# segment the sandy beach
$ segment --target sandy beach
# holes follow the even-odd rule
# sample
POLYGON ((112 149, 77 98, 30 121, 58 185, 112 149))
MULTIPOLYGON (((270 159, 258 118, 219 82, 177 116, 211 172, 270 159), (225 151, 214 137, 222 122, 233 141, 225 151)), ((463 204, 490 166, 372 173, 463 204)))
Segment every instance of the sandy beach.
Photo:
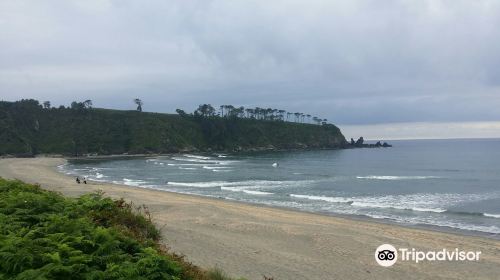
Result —
POLYGON ((234 202, 132 187, 92 182, 88 185, 76 184, 72 178, 58 172, 55 167, 66 162, 61 158, 33 158, 25 159, 8 158, 0 160, 0 177, 40 184, 45 189, 61 192, 72 197, 102 189, 107 195, 117 198, 121 197, 136 204, 144 204, 149 207, 156 223, 161 229, 165 241, 172 250, 186 256, 189 261, 206 268, 217 266, 234 276, 250 279, 262 279, 263 275, 277 279, 485 279, 497 279, 500 274, 500 241, 488 238, 410 228, 400 226, 265 207, 234 202), (415 248, 422 251, 447 249, 452 250, 481 251, 480 261, 405 262, 399 261, 390 268, 379 267, 374 258, 375 249, 386 242, 396 247, 415 248))

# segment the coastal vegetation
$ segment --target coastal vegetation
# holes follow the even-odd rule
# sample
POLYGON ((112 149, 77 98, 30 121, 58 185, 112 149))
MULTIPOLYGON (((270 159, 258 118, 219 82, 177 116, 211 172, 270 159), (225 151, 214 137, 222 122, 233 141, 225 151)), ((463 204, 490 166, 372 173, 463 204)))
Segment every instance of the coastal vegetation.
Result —
POLYGON ((41 189, 37 186, 0 178, 0 279, 141 279, 145 280, 154 279, 230 279, 219 269, 206 271, 187 262, 181 257, 168 251, 160 242, 160 231, 153 225, 148 209, 144 206, 138 207, 121 199, 117 200, 103 197, 102 193, 87 194, 79 198, 65 198, 59 194, 41 189))
POLYGON ((245 151, 303 149, 329 149, 350 147, 350 145, 337 127, 324 119, 301 113, 288 113, 284 110, 236 107, 231 105, 220 106, 218 111, 209 104, 204 104, 191 114, 178 109, 176 114, 166 114, 143 112, 143 100, 135 99, 136 110, 125 111, 95 108, 91 100, 80 102, 73 102, 70 107, 52 107, 50 101, 24 100, 13 102, 0 101, 0 155, 32 156, 39 154, 58 154, 76 156, 95 154, 134 154, 165 153, 185 151, 245 151))
POLYGON ((232 105, 221 105, 218 112, 211 104, 201 104, 194 113, 195 116, 209 117, 236 118, 242 118, 273 121, 282 121, 300 123, 310 123, 320 125, 327 125, 327 119, 324 119, 307 114, 299 112, 292 113, 282 109, 266 108, 255 107, 255 108, 236 107, 232 105))

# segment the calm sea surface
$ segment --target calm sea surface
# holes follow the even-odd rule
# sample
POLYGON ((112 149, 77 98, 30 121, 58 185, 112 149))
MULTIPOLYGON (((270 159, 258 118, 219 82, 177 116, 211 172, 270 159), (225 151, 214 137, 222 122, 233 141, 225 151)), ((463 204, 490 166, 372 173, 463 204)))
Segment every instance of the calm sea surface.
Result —
POLYGON ((323 213, 358 215, 412 225, 430 225, 495 234, 500 234, 500 139, 482 139, 478 140, 427 140, 391 141, 393 148, 261 153, 257 154, 182 154, 145 158, 102 160, 77 160, 60 167, 61 171, 68 174, 86 176, 91 180, 129 185, 138 187, 201 195, 323 213))

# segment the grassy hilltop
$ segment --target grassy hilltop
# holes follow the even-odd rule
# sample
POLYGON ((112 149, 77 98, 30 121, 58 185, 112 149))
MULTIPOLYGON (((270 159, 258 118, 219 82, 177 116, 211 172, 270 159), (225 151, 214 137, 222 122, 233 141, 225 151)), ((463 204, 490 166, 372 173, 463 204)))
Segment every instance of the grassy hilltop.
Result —
POLYGON ((331 124, 316 125, 312 124, 286 122, 281 120, 265 120, 232 116, 223 117, 194 114, 166 114, 93 108, 87 108, 80 106, 52 108, 44 108, 35 100, 23 100, 15 102, 0 102, 0 154, 23 155, 49 154, 82 155, 93 153, 102 154, 118 154, 163 153, 183 151, 234 151, 276 149, 341 148, 347 145, 345 138, 337 127, 331 124))

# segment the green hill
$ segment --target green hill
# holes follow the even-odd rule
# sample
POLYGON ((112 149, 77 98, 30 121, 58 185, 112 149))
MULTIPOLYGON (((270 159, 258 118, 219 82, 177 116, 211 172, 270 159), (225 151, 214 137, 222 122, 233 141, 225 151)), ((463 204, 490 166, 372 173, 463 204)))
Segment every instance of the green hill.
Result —
POLYGON ((331 124, 318 125, 286 122, 277 120, 260 120, 249 118, 190 115, 166 114, 78 107, 43 108, 36 100, 24 100, 16 102, 0 102, 0 155, 20 155, 53 154, 74 155, 97 154, 117 154, 166 153, 184 151, 237 151, 285 149, 329 149, 346 147, 347 143, 345 138, 337 127, 331 124))

